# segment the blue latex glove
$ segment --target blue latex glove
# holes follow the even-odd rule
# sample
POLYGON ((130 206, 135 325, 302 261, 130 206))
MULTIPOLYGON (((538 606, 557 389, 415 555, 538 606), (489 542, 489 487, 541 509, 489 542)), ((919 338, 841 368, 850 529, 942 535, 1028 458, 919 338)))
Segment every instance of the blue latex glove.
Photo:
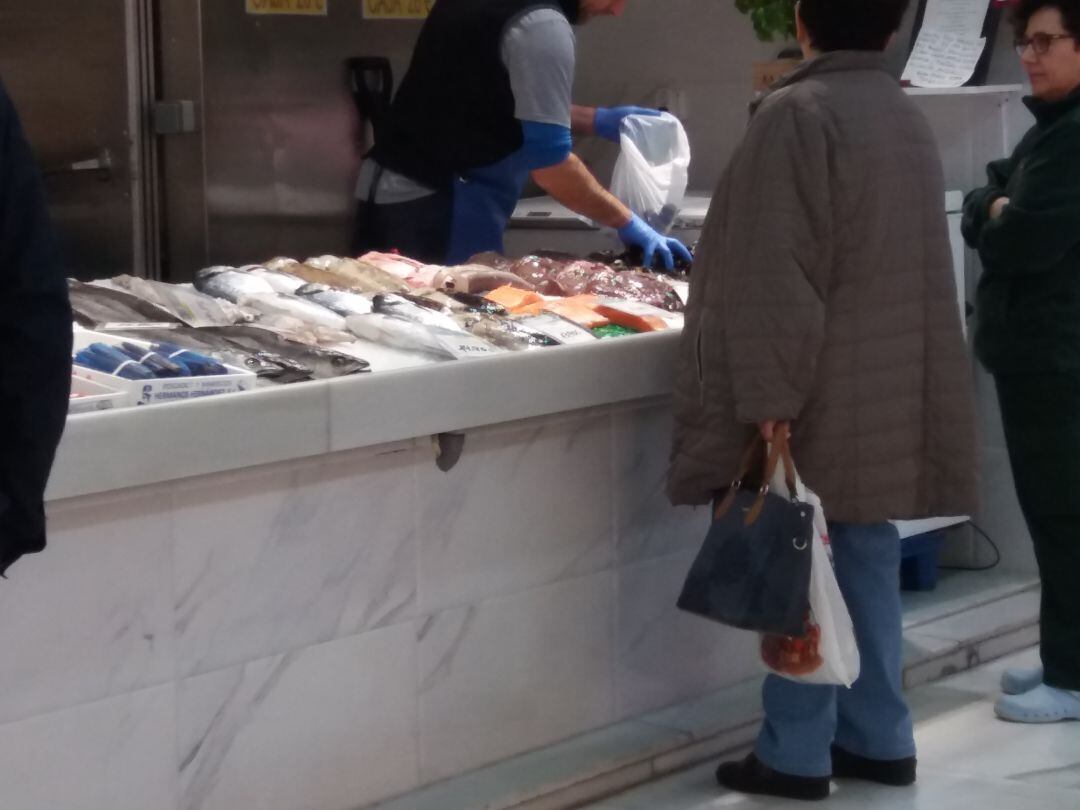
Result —
POLYGON ((652 266, 655 258, 659 256, 665 268, 670 271, 674 269, 674 255, 678 256, 687 262, 692 264, 693 258, 691 253, 679 240, 661 235, 635 214, 629 223, 618 230, 619 238, 628 246, 639 246, 644 252, 644 266, 648 268, 652 266))
POLYGON ((596 134, 608 140, 616 143, 620 143, 620 129, 623 119, 631 115, 635 115, 659 117, 662 113, 658 110, 633 106, 623 106, 611 108, 597 108, 594 120, 594 127, 596 134))

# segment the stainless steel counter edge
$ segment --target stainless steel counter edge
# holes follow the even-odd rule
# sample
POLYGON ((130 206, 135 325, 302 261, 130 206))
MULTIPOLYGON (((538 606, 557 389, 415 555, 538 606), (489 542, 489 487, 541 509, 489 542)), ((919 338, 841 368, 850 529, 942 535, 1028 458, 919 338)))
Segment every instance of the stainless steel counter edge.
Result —
POLYGON ((198 401, 71 416, 46 495, 50 502, 384 444, 445 432, 468 429, 670 394, 672 387, 679 332, 665 332, 468 361, 462 361, 209 398, 198 401))

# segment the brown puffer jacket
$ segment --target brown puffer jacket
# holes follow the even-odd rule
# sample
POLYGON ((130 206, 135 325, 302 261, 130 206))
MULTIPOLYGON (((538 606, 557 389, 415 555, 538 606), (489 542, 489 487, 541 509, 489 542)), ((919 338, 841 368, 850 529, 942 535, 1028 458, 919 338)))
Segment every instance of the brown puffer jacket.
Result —
POLYGON ((677 504, 702 504, 730 484, 741 452, 758 421, 793 420, 792 449, 802 477, 822 498, 830 520, 861 523, 973 513, 976 505, 977 471, 971 365, 963 339, 944 210, 944 185, 936 144, 924 117, 904 94, 879 54, 837 51, 805 63, 760 105, 714 196, 697 257, 675 389, 676 426, 668 495, 677 504))

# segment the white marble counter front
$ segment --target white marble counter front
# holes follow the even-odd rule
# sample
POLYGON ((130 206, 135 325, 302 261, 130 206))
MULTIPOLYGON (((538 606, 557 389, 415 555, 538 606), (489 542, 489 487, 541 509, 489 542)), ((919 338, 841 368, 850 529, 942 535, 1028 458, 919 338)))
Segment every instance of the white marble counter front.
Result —
POLYGON ((419 437, 670 394, 678 332, 643 335, 468 361, 459 361, 203 399, 190 402, 79 415, 70 417, 46 498, 53 501, 389 443, 419 437))

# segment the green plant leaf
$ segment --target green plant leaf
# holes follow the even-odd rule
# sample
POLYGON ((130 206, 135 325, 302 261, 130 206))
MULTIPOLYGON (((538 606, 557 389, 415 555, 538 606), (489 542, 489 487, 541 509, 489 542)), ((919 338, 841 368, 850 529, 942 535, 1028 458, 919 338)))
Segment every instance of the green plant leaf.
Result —
POLYGON ((795 35, 795 8, 797 0, 734 0, 736 9, 749 17, 756 35, 760 40, 770 42, 780 39, 792 39, 795 35))

